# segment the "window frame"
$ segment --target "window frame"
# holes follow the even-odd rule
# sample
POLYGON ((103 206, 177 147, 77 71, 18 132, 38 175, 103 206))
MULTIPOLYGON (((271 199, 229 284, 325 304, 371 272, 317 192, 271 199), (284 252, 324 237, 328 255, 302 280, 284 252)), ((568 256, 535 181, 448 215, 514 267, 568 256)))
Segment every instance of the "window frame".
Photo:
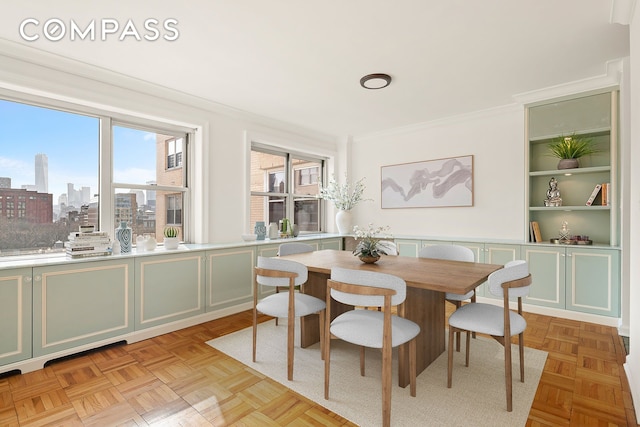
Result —
MULTIPOLYGON (((251 164, 251 153, 255 151, 277 156, 282 156, 284 159, 284 171, 285 187, 284 192, 252 191, 249 187, 249 199, 256 196, 265 197, 265 212, 268 212, 269 197, 280 198, 284 200, 285 207, 284 212, 285 217, 293 221, 295 217, 295 201, 314 198, 319 201, 318 218, 318 231, 300 231, 300 235, 323 233, 325 232, 325 222, 324 218, 326 209, 324 200, 310 195, 296 194, 293 189, 298 185, 295 182, 295 171, 302 168, 295 168, 293 164, 293 160, 303 160, 319 164, 318 180, 318 184, 323 184, 327 174, 328 162, 328 158, 320 156, 282 148, 254 141, 250 141, 249 148, 249 164, 251 164)), ((251 216, 249 215, 248 222, 251 227, 251 216)))
MULTIPOLYGON (((121 188, 176 192, 182 193, 182 239, 186 242, 192 240, 193 226, 191 212, 191 207, 193 203, 190 182, 190 162, 194 160, 190 155, 190 145, 195 139, 196 129, 176 124, 140 116, 130 113, 126 114, 104 108, 100 108, 46 96, 0 88, 0 99, 11 102, 98 119, 98 131, 97 138, 98 148, 97 171, 98 219, 97 229, 108 232, 112 237, 115 226, 115 193, 117 188, 121 188), (183 137, 181 166, 183 170, 183 187, 148 186, 135 184, 113 182, 113 134, 112 129, 114 125, 120 125, 178 137, 183 137)), ((5 201, 4 213, 7 217, 14 218, 13 211, 9 214, 5 201)))

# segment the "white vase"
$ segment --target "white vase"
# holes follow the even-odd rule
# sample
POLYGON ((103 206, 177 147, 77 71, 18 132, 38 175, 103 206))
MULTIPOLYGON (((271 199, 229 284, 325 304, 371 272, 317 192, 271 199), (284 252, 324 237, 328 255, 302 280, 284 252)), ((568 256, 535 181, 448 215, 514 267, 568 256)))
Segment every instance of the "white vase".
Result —
POLYGON ((344 235, 351 233, 351 211, 339 210, 336 214, 335 222, 338 229, 339 234, 344 235))

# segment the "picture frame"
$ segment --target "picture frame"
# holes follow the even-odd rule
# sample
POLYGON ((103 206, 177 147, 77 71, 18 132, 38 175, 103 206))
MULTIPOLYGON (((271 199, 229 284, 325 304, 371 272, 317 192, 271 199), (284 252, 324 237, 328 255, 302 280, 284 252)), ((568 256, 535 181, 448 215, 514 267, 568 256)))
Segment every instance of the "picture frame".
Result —
POLYGON ((381 209, 409 208, 448 207, 473 207, 473 155, 461 156, 385 166, 381 166, 381 209))

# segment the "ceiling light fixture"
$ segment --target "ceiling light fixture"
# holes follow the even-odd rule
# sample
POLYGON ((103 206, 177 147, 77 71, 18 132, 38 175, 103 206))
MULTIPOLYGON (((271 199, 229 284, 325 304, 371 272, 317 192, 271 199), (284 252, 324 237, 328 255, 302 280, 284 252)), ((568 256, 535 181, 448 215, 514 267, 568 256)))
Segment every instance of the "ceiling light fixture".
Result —
POLYGON ((391 82, 391 77, 387 74, 379 73, 374 74, 370 74, 365 76, 360 79, 360 84, 363 88, 370 89, 381 89, 387 87, 391 82))

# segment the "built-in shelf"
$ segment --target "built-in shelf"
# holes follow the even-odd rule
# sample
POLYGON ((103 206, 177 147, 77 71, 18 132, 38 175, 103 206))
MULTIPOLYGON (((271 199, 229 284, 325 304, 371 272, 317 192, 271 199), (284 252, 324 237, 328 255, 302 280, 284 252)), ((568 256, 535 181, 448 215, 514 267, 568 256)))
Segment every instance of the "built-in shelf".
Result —
POLYGON ((531 176, 556 176, 563 175, 582 174, 604 172, 611 172, 611 166, 598 166, 596 167, 587 167, 583 168, 563 169, 547 170, 539 171, 533 171, 528 174, 531 176))
POLYGON ((596 205, 588 206, 571 206, 549 207, 544 206, 540 207, 530 207, 529 210, 532 211, 591 211, 610 210, 612 206, 604 206, 596 205))
POLYGON ((551 140, 558 137, 565 136, 569 136, 574 134, 577 136, 589 136, 593 137, 597 136, 608 135, 611 131, 611 127, 605 127, 601 128, 598 128, 586 130, 556 134, 539 136, 531 137, 528 142, 535 144, 540 143, 547 143, 551 140))

